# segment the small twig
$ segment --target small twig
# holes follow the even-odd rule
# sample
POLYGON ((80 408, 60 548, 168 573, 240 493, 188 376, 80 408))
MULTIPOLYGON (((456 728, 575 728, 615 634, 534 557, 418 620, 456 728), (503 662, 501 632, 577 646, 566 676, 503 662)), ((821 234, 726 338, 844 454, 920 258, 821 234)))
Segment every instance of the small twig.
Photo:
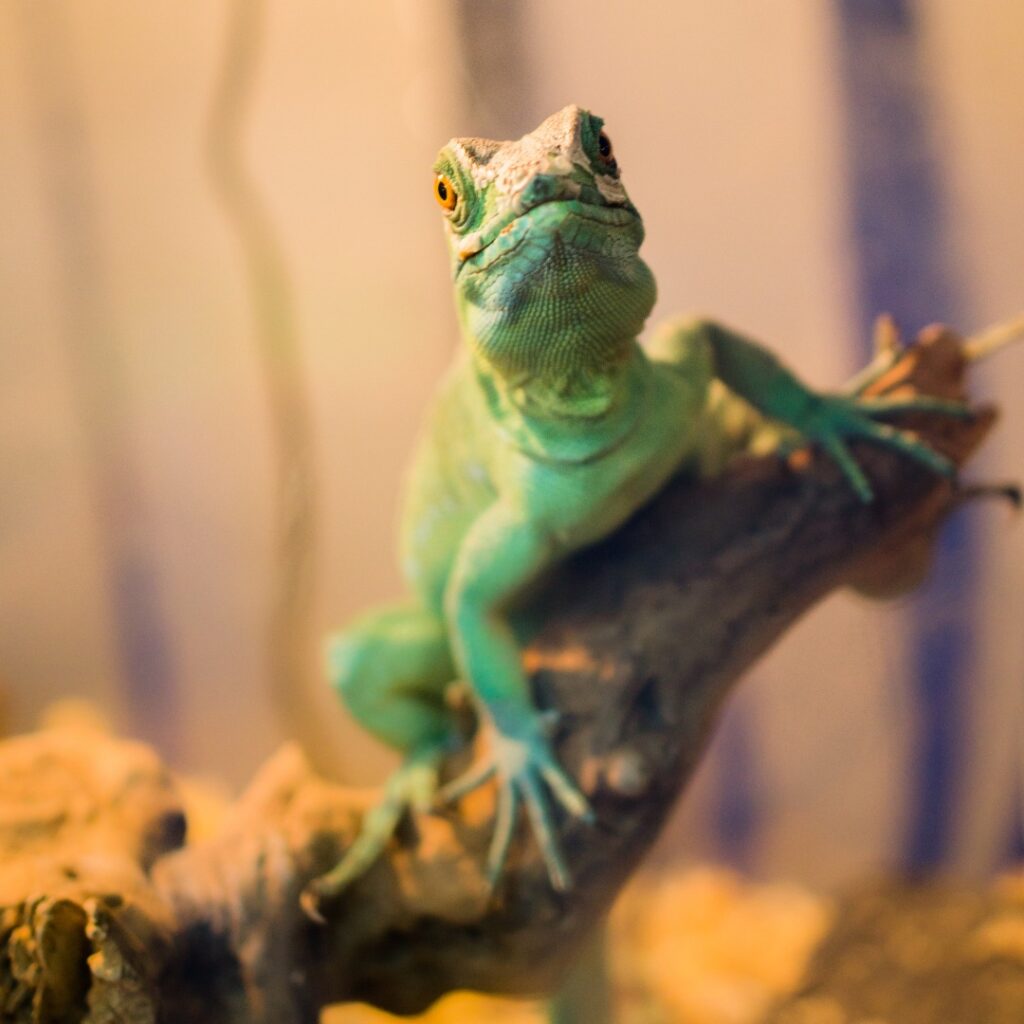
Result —
POLYGON ((897 357, 903 349, 903 344, 900 332, 893 317, 887 313, 883 313, 876 318, 873 334, 873 345, 875 356, 897 357))
POLYGON ((1022 493, 1020 485, 1008 482, 997 484, 979 484, 963 486, 958 486, 954 494, 954 499, 958 505, 981 499, 994 499, 1007 501, 1016 511, 1020 511, 1022 504, 1022 493))
POLYGON ((1024 340, 1024 314, 1014 319, 995 325, 965 339, 962 347, 963 355, 968 362, 979 362, 1005 347, 1020 340, 1024 340))
POLYGON ((317 486, 311 422, 293 287, 284 250, 245 157, 244 132, 255 94, 266 29, 267 7, 265 0, 233 0, 228 13, 221 67, 212 98, 206 130, 206 154, 211 186, 240 247, 253 314, 253 339, 267 396, 274 463, 274 559, 268 638, 271 696, 275 711, 288 730, 319 752, 332 749, 332 739, 326 736, 304 693, 311 653, 316 647, 311 629, 310 608, 313 592, 316 538, 315 517, 317 486))

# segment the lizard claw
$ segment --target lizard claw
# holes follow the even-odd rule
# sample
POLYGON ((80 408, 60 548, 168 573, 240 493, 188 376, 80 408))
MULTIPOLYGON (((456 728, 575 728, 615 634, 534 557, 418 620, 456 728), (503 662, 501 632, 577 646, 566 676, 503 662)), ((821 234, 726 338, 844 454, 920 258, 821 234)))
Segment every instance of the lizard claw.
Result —
POLYGON ((886 397, 859 399, 842 396, 822 396, 805 426, 800 427, 804 436, 820 444, 836 462, 863 502, 873 501, 874 493, 869 481, 847 446, 847 441, 856 439, 867 440, 898 451, 945 478, 955 481, 958 471, 955 463, 928 445, 912 432, 878 421, 876 417, 905 412, 921 412, 967 419, 974 415, 967 404, 926 396, 907 399, 886 397))
POLYGON ((553 889, 563 892, 572 888, 572 879, 559 842, 549 794, 570 814, 591 824, 596 819, 585 796, 554 756, 548 738, 558 717, 534 716, 522 734, 506 734, 495 729, 489 756, 439 791, 438 802, 453 802, 496 776, 498 785, 495 827, 487 859, 486 873, 491 887, 496 886, 503 873, 521 809, 525 808, 535 838, 540 848, 553 889))
POLYGON ((336 897, 373 865, 384 852, 402 817, 409 809, 423 813, 431 808, 437 791, 440 765, 445 747, 438 744, 412 754, 387 781, 382 800, 364 816, 358 836, 338 863, 329 872, 316 878, 306 886, 299 898, 300 905, 308 917, 320 924, 326 923, 321 907, 324 901, 336 897))

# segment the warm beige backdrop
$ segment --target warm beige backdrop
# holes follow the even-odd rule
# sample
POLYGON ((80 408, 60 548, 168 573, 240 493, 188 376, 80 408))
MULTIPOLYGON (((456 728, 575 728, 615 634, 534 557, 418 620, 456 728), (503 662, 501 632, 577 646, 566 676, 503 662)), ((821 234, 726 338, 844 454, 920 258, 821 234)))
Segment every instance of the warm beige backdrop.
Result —
MULTIPOLYGON (((117 668, 89 451, 91 436, 66 314, 68 289, 84 289, 96 346, 111 357, 96 372, 116 392, 113 450, 129 461, 139 492, 129 531, 150 557, 181 696, 180 764, 240 784, 283 736, 270 699, 264 637, 271 601, 273 466, 266 393, 238 245, 213 197, 203 155, 205 119, 221 59, 227 4, 120 0, 4 0, 0 7, 0 679, 12 728, 28 728, 46 703, 67 694, 92 696, 132 729, 117 668), (67 267, 68 196, 89 265, 67 267)), ((288 262, 311 412, 320 489, 315 635, 398 590, 392 538, 400 474, 424 405, 456 342, 441 232, 429 187, 432 155, 449 134, 489 130, 486 107, 469 102, 454 13, 442 0, 352 4, 335 0, 271 3, 245 149, 288 262)), ((709 311, 769 341, 817 385, 835 382, 852 370, 855 314, 834 19, 829 5, 806 0, 648 5, 571 1, 520 5, 529 86, 516 113, 522 131, 568 101, 585 104, 606 117, 632 195, 648 223, 647 255, 662 288, 656 316, 684 309, 709 311)), ((758 779, 764 801, 756 867, 819 881, 848 877, 893 858, 915 736, 907 705, 901 610, 838 596, 820 608, 755 672, 740 700, 758 732, 758 779)), ((1024 9, 1014 0, 922 3, 927 71, 951 208, 957 270, 977 326, 1024 309, 1024 9)), ((1020 730, 1024 655, 1024 529, 995 507, 976 513, 983 538, 982 599, 972 622, 980 641, 968 766, 956 820, 959 866, 986 871, 1002 842, 1020 730)), ((1024 346, 981 372, 980 388, 1005 407, 1005 420, 975 476, 1024 476, 1024 346)), ((349 724, 321 683, 312 643, 304 701, 337 744, 328 757, 355 782, 379 778, 387 757, 349 724)), ((671 834, 695 852, 710 853, 704 816, 717 782, 712 762, 671 834)))

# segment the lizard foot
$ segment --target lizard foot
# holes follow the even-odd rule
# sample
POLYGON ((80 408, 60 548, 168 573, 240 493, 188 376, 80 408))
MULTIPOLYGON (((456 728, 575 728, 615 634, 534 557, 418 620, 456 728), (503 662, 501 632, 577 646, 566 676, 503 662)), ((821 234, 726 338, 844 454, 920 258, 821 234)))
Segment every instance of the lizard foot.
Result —
POLYGON ((501 877, 514 834, 521 805, 525 807, 535 837, 541 850, 553 888, 561 892, 568 891, 573 883, 559 843, 546 787, 567 812, 589 823, 594 822, 594 815, 586 798, 569 775, 559 764, 551 748, 548 736, 551 726, 551 715, 534 715, 528 719, 523 730, 504 732, 494 728, 489 756, 439 791, 438 803, 454 802, 495 777, 498 783, 495 829, 487 860, 487 876, 492 889, 501 877))
POLYGON ((897 428, 876 419, 894 414, 918 412, 946 415, 966 419, 974 414, 965 403, 923 396, 906 399, 885 397, 859 398, 841 395, 816 396, 798 430, 804 437, 821 445, 835 461, 860 498, 865 502, 873 501, 873 490, 865 474, 847 447, 847 440, 858 439, 866 440, 897 450, 947 479, 955 480, 958 471, 954 463, 925 443, 911 431, 897 428))
POLYGON ((404 814, 409 810, 425 813, 432 809, 438 789, 440 764, 448 748, 448 744, 434 744, 410 754, 385 784, 383 799, 364 816, 359 834, 336 866, 307 885, 300 897, 300 902, 307 915, 319 923, 325 923, 320 908, 322 901, 334 898, 371 867, 383 853, 404 814))

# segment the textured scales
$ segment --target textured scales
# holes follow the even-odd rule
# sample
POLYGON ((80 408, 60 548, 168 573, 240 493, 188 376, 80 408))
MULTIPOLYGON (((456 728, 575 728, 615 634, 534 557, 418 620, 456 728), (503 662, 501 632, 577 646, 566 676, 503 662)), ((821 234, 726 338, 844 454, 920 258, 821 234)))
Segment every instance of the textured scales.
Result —
MULTIPOLYGON (((505 610, 520 593, 571 552, 612 532, 683 467, 714 474, 736 451, 812 439, 829 452, 864 500, 871 500, 870 484, 845 445, 849 438, 866 438, 896 448, 941 473, 953 473, 948 461, 910 436, 874 419, 898 407, 878 399, 860 400, 860 387, 829 397, 812 392, 763 348, 708 320, 675 321, 658 330, 646 352, 635 341, 655 301, 655 280, 639 255, 644 225, 626 193, 601 119, 570 105, 517 142, 456 138, 442 150, 435 165, 435 192, 445 217, 458 318, 466 348, 437 397, 409 479, 402 521, 402 564, 412 592, 408 602, 370 612, 332 640, 329 669, 332 683, 363 727, 406 755, 378 807, 366 818, 362 835, 336 868, 306 892, 306 907, 342 889, 376 860, 408 806, 420 809, 457 798, 493 778, 497 784, 497 815, 488 868, 493 882, 500 876, 522 809, 526 812, 556 888, 568 888, 570 879, 554 825, 559 811, 590 818, 589 803, 555 757, 549 739, 552 722, 535 709, 505 610), (444 691, 456 678, 468 682, 491 738, 488 757, 437 794, 440 761, 457 741, 444 691)), ((927 409, 961 415, 963 407, 928 400, 927 409)))

